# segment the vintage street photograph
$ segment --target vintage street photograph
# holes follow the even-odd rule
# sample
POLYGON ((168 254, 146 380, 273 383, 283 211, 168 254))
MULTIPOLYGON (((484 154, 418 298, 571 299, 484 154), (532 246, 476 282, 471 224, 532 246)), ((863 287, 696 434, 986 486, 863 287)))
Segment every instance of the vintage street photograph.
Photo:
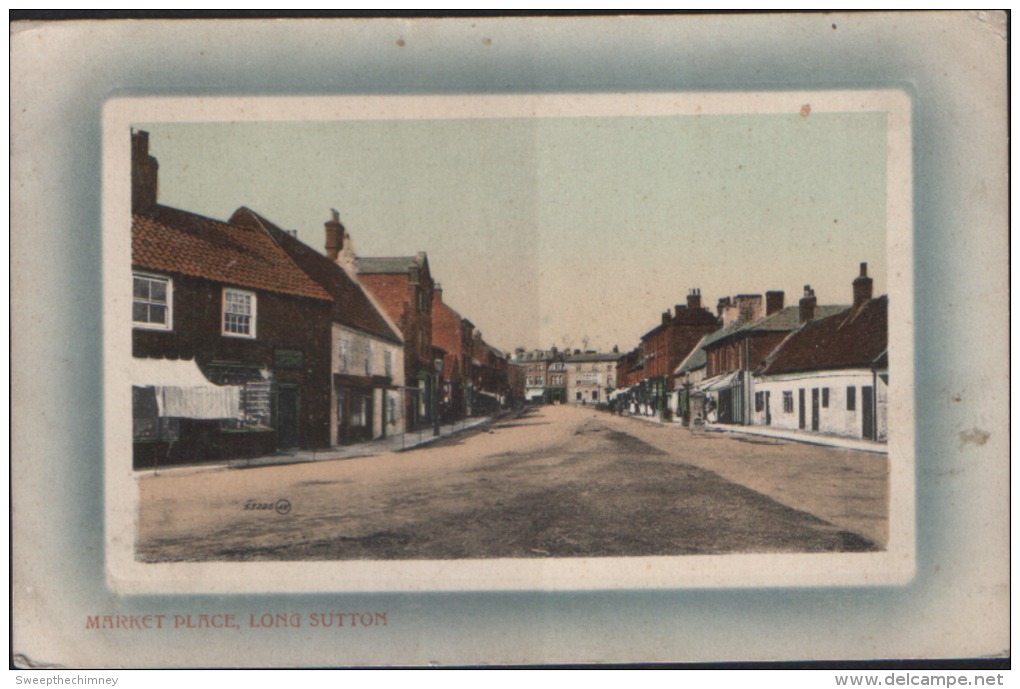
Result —
POLYGON ((131 297, 130 350, 131 456, 116 459, 136 487, 132 559, 138 564, 333 561, 555 560, 710 555, 882 554, 890 548, 893 492, 890 441, 896 438, 896 347, 890 343, 890 210, 892 117, 880 95, 804 95, 664 103, 606 111, 597 103, 516 103, 505 116, 489 104, 441 117, 387 106, 318 119, 231 117, 228 105, 209 120, 136 116, 110 134, 129 144, 131 297))
POLYGON ((11 664, 21 671, 156 667, 450 667, 769 663, 1009 658, 1009 331, 1001 314, 1009 296, 1007 11, 475 14, 436 15, 222 16, 24 17, 11 23, 11 625, 11 664))

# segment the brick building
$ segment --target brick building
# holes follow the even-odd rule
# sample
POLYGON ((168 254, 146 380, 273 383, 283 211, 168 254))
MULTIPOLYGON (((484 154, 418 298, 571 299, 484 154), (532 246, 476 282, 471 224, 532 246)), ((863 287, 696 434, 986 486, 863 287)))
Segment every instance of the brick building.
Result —
POLYGON ((642 373, 644 368, 641 347, 639 346, 624 354, 617 362, 617 376, 616 374, 617 388, 620 390, 626 389, 640 382, 642 373))
POLYGON ((393 257, 357 257, 357 277, 400 329, 404 342, 405 415, 408 429, 433 424, 436 401, 436 378, 432 334, 432 310, 434 286, 426 254, 420 251, 416 256, 393 257))
POLYGON ((663 312, 660 324, 642 336, 640 348, 641 361, 631 366, 626 375, 632 386, 636 383, 639 387, 632 396, 642 408, 659 415, 666 414, 669 409, 668 400, 674 388, 676 368, 694 349, 704 337, 720 327, 720 319, 701 306, 701 290, 691 289, 688 295, 686 304, 677 304, 672 314, 668 310, 663 312))
POLYGON ((511 363, 519 369, 518 376, 523 375, 524 381, 524 401, 534 403, 565 403, 567 392, 567 371, 564 354, 554 347, 547 350, 535 350, 531 351, 517 350, 515 357, 511 363))
POLYGON ((157 204, 158 162, 149 154, 147 132, 132 132, 132 376, 134 459, 135 468, 270 454, 279 449, 328 447, 329 443, 329 400, 328 387, 331 296, 292 262, 267 232, 213 219, 157 204))
POLYGON ((472 334, 473 343, 472 352, 472 387, 471 406, 473 415, 496 413, 507 404, 511 394, 509 364, 506 354, 486 342, 480 331, 474 330, 472 334))
POLYGON ((433 291, 432 314, 432 335, 434 344, 445 350, 442 383, 443 388, 440 397, 441 413, 445 422, 463 418, 470 415, 470 405, 473 368, 474 330, 473 324, 445 302, 441 285, 436 283, 433 291))

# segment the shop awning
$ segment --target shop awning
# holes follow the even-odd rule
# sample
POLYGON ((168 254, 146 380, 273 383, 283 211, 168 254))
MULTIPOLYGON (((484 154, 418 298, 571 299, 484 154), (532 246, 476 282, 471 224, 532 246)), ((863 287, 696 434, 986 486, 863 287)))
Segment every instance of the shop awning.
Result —
POLYGON ((630 391, 630 388, 620 388, 613 391, 609 393, 609 399, 614 400, 630 391))
POLYGON ((152 389, 158 410, 158 416, 199 419, 219 419, 238 418, 240 414, 240 386, 217 386, 206 379, 194 360, 177 360, 136 358, 132 357, 129 372, 133 387, 152 389))
POLYGON ((722 374, 703 380, 695 386, 695 390, 699 392, 705 392, 722 390, 732 387, 739 377, 741 372, 738 370, 722 374))

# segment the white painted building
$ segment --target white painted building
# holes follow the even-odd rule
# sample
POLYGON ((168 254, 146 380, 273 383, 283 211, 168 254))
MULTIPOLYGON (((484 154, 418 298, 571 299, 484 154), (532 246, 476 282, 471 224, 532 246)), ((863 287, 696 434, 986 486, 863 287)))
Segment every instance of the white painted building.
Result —
POLYGON ((330 409, 330 437, 338 444, 395 435, 404 430, 402 391, 399 386, 404 379, 403 345, 335 322, 332 326, 332 377, 330 409))
POLYGON ((792 333, 778 346, 754 375, 752 424, 841 436, 887 441, 888 433, 887 423, 888 395, 888 296, 871 298, 871 279, 866 276, 866 264, 861 264, 861 276, 854 280, 854 305, 837 314, 807 323, 792 333))
POLYGON ((616 389, 616 367, 621 355, 617 353, 577 352, 567 356, 565 361, 566 387, 566 399, 569 404, 595 405, 608 402, 609 391, 616 389))
POLYGON ((803 430, 844 437, 869 438, 874 433, 874 439, 885 441, 887 437, 888 375, 869 368, 830 371, 812 371, 757 377, 755 381, 752 424, 792 430, 803 430))

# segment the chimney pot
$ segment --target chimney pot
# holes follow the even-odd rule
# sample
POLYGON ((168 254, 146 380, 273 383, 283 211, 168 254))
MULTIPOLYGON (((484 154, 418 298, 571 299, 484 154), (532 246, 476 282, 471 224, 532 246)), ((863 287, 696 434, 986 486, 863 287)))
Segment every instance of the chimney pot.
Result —
POLYGON ((799 302, 800 314, 800 323, 805 323, 813 319, 815 314, 815 309, 817 301, 814 292, 809 285, 805 285, 804 296, 799 302))
POLYGON ((718 300, 717 307, 717 315, 721 317, 725 311, 730 305, 730 297, 722 297, 718 300))
POLYGON ((855 309, 859 308, 872 298, 873 279, 867 277, 866 270, 867 264, 863 262, 860 265, 860 276, 854 279, 853 284, 853 305, 855 309))
POLYGON ((342 247, 343 239, 343 227, 339 221, 339 214, 335 209, 331 209, 331 219, 325 223, 325 232, 326 236, 325 247, 325 253, 330 260, 336 261, 342 247))
POLYGON ((784 308, 785 298, 784 292, 780 290, 766 291, 766 316, 769 316, 780 311, 784 308))

